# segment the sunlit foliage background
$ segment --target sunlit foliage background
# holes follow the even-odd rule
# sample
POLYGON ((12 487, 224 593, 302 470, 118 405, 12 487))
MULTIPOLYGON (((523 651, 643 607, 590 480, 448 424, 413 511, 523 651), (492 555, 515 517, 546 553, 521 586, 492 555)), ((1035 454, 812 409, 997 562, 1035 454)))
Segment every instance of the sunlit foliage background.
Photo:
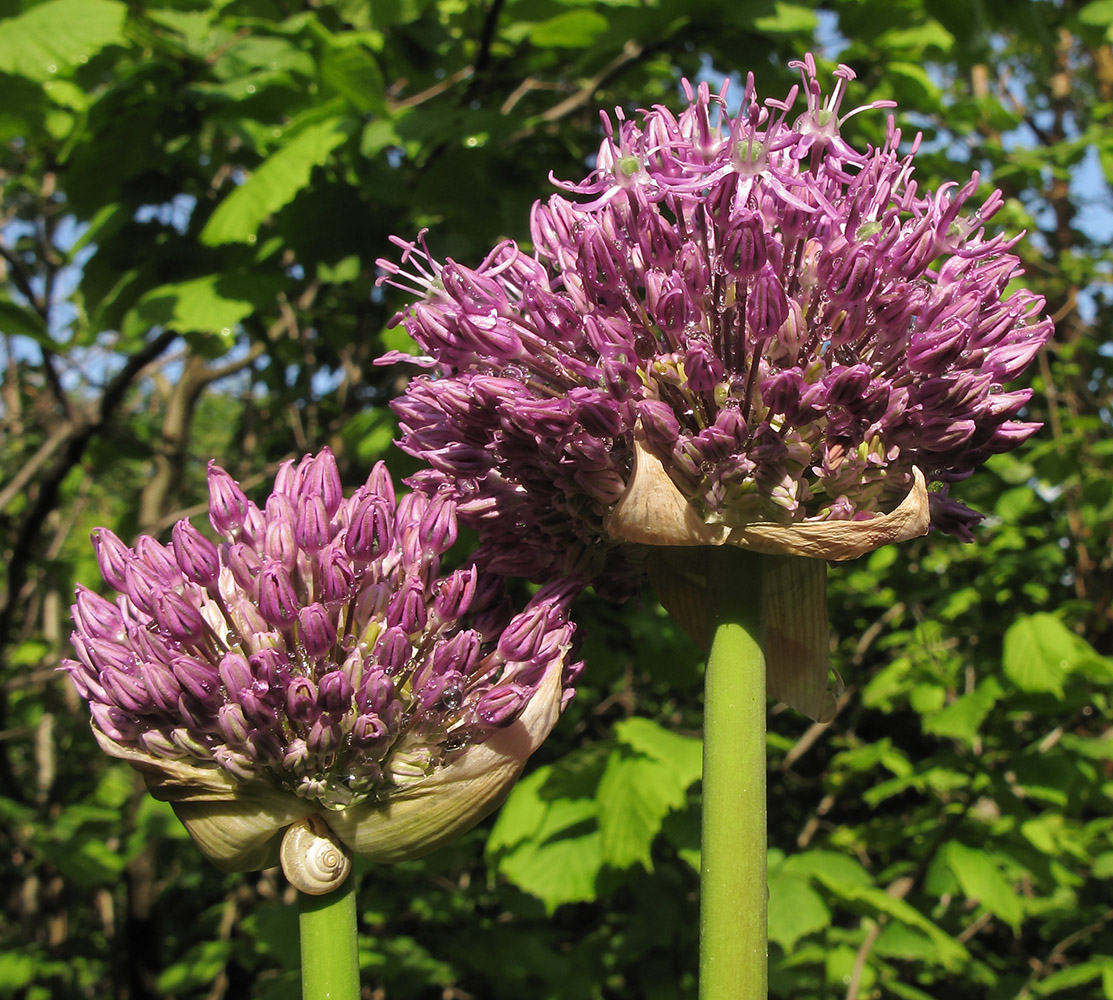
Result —
MULTIPOLYGON (((389 401, 405 375, 370 363, 405 338, 385 325, 401 300, 374 288, 374 258, 390 251, 388 236, 430 227, 433 251, 475 265, 498 237, 526 240, 529 203, 551 191, 547 175, 582 177, 599 136, 598 108, 680 105, 679 81, 755 71, 762 95, 782 96, 794 79, 785 64, 809 50, 859 71, 850 104, 895 97, 906 141, 922 129, 921 188, 978 172, 1008 199, 995 224, 1031 233, 1020 251, 1058 326, 1030 377, 1042 434, 958 488, 959 496, 990 515, 973 546, 930 536, 831 570, 833 660, 846 684, 837 720, 823 728, 770 706, 771 992, 781 998, 1113 998, 1113 621, 1110 240, 1113 235, 1113 0, 851 0, 823 5, 779 0, 486 0, 224 0, 0 0, 0 998, 296 998, 296 932, 289 891, 273 872, 223 877, 201 859, 166 808, 149 799, 131 772, 95 749, 84 709, 55 668, 66 649, 73 584, 98 582, 87 532, 104 523, 129 540, 202 511, 205 462, 215 456, 257 495, 282 459, 331 445, 351 486, 381 457, 401 476, 414 467, 393 449, 389 401)), ((461 1000, 669 1000, 694 994, 701 656, 651 600, 620 609, 588 595, 580 602, 589 666, 581 692, 499 817, 420 863, 360 871, 361 958, 366 997, 461 1000)), ((883 113, 852 119, 860 142, 883 136, 883 113)))

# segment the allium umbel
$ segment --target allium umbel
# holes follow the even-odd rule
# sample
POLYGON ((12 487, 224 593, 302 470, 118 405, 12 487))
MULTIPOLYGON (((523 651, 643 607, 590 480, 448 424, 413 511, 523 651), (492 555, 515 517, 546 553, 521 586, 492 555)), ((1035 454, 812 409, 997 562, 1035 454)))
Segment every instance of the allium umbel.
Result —
POLYGON ((531 255, 504 241, 476 269, 432 258, 423 243, 402 242, 402 265, 380 260, 387 281, 412 284, 423 297, 396 317, 423 350, 434 375, 416 377, 396 406, 404 449, 431 465, 413 480, 420 489, 454 495, 462 521, 480 529, 481 559, 496 569, 544 578, 575 568, 598 573, 615 544, 731 544, 838 560, 927 530, 928 521, 964 539, 980 516, 946 495, 947 486, 1029 437, 1039 425, 1016 419, 1031 392, 1005 390, 1051 335, 1039 295, 1005 287, 1021 273, 1012 238, 988 232, 985 225, 1004 202, 998 191, 974 208, 979 177, 921 194, 915 181, 913 153, 898 153, 901 135, 891 118, 883 147, 854 149, 839 132, 847 117, 885 102, 843 113, 840 106, 853 71, 840 65, 833 94, 823 95, 812 57, 794 64, 804 81, 783 100, 758 101, 751 73, 736 116, 702 83, 679 118, 659 105, 629 121, 617 108, 588 179, 533 207, 531 255))
POLYGON ((132 549, 104 528, 93 534, 102 575, 121 595, 113 602, 80 587, 73 610, 75 659, 63 663, 80 693, 90 702, 94 734, 104 750, 139 767, 156 797, 169 800, 204 852, 223 869, 246 870, 276 863, 277 837, 290 823, 317 814, 355 852, 388 861, 419 855, 467 829, 495 807, 557 718, 580 666, 569 661, 575 632, 565 613, 576 588, 568 583, 546 587, 515 617, 498 579, 469 566, 441 575, 440 559, 456 538, 456 512, 451 499, 411 494, 396 500, 389 474, 381 463, 352 497, 344 498, 335 461, 328 450, 282 466, 264 508, 255 506, 226 472, 210 464, 210 522, 222 540, 216 545, 186 520, 174 526, 171 546, 143 536, 132 549))

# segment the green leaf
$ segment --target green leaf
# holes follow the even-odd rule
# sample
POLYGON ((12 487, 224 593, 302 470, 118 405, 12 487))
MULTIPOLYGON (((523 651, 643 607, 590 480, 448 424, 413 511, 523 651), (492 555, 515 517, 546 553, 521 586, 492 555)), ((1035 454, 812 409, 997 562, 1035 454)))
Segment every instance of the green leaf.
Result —
POLYGON ((970 848, 958 842, 950 842, 945 849, 947 862, 967 898, 977 901, 988 911, 1010 925, 1015 933, 1023 918, 1023 912, 1019 898, 1011 885, 1001 872, 994 858, 985 852, 970 848))
POLYGON ((886 76, 890 84, 900 91, 901 96, 919 105, 937 101, 939 94, 938 88, 933 82, 923 66, 917 63, 895 60, 886 64, 886 76), (892 77, 900 77, 899 81, 892 77))
POLYGON ((38 81, 45 81, 67 72, 106 46, 124 42, 123 27, 128 8, 115 0, 49 0, 16 17, 0 21, 0 71, 38 81))
POLYGON ((974 691, 959 697, 949 705, 937 712, 924 718, 922 726, 925 732, 938 736, 954 738, 972 744, 988 714, 1003 693, 1000 683, 992 676, 982 681, 974 691))
POLYGON ((192 948, 176 963, 169 966, 158 976, 156 987, 160 993, 180 994, 210 984, 225 969, 231 956, 232 940, 210 940, 201 942, 192 948))
POLYGON ((30 955, 15 951, 8 951, 0 955, 0 992, 7 997, 13 995, 19 990, 30 984, 35 978, 37 969, 35 959, 30 955))
POLYGON ((786 953, 793 951, 798 940, 810 934, 825 929, 830 923, 830 911, 819 894, 802 878, 781 873, 771 877, 768 884, 768 934, 770 939, 780 945, 786 953))
POLYGON ((903 50, 907 52, 920 53, 933 46, 943 52, 948 52, 954 46, 955 38, 938 20, 928 19, 925 23, 907 27, 891 29, 878 38, 875 44, 886 50, 903 50))
POLYGON ((529 32, 529 38, 536 47, 553 48, 559 47, 572 48, 586 47, 591 44, 597 36, 608 29, 608 21, 599 14, 589 10, 576 10, 564 13, 536 24, 529 32))
POLYGON ((669 765, 640 754, 631 754, 620 749, 612 752, 597 792, 598 819, 604 863, 621 870, 640 862, 648 871, 652 871, 651 848, 666 814, 684 804, 687 784, 677 780, 675 773, 669 765))
POLYGON ((1039 996, 1049 996, 1064 990, 1085 985, 1102 976, 1112 967, 1108 958, 1097 958, 1055 972, 1036 984, 1034 992, 1039 996))
POLYGON ((833 851, 819 850, 811 850, 788 856, 784 862, 781 870, 787 874, 791 874, 818 879, 829 885, 838 884, 849 887, 868 886, 872 885, 872 880, 868 872, 854 859, 833 851))
POLYGON ((668 730, 652 720, 641 717, 632 717, 619 722, 614 728, 620 742, 643 754, 668 765, 685 789, 702 776, 702 741, 697 738, 684 736, 668 730))
POLYGON ((969 958, 966 948, 908 903, 891 895, 873 884, 869 873, 850 858, 828 851, 810 851, 788 857, 781 870, 785 873, 808 874, 838 897, 849 903, 861 904, 876 912, 887 916, 927 935, 935 948, 939 960, 946 968, 955 969, 969 958))
POLYGON ((1078 13, 1078 20, 1084 24, 1097 27, 1108 27, 1113 25, 1113 0, 1095 0, 1082 8, 1078 13))
POLYGON ((775 14, 753 18, 754 29, 769 34, 811 33, 818 26, 818 20, 813 10, 806 6, 775 0, 774 5, 775 14))
POLYGON ((1004 521, 1017 524, 1034 506, 1036 501, 1036 495, 1032 488, 1026 485, 1020 485, 1005 491, 1000 495, 994 508, 994 513, 1004 521))
POLYGON ((1062 698, 1064 680, 1080 655, 1080 640, 1051 614, 1038 613, 1018 620, 1006 632, 1004 642, 1003 668, 1005 673, 1021 691, 1028 693, 1050 693, 1062 698))
POLYGON ((333 118, 304 128, 282 148, 269 157, 237 188, 222 201, 206 224, 201 234, 202 241, 210 245, 232 242, 249 242, 267 217, 290 202, 308 184, 313 168, 324 163, 333 149, 347 138, 347 126, 339 119, 333 118))
POLYGON ((385 84, 377 62, 371 54, 361 47, 353 45, 331 47, 326 53, 320 67, 322 80, 343 96, 359 111, 385 115, 387 110, 384 98, 385 84))
POLYGON ((53 347, 54 345, 40 316, 31 309, 13 302, 9 296, 0 291, 0 332, 10 335, 19 335, 29 337, 40 343, 53 347))
POLYGON ((160 286, 146 293, 124 320, 124 334, 135 335, 156 325, 185 334, 195 332, 217 334, 230 342, 239 321, 272 302, 280 286, 278 278, 264 275, 225 275, 213 274, 182 282, 160 286))
POLYGON ((601 838, 597 822, 597 806, 594 795, 598 782, 598 759, 589 751, 570 755, 556 765, 542 767, 517 784, 504 804, 488 840, 487 851, 498 872, 520 888, 541 900, 549 913, 564 903, 590 901, 596 897, 596 880, 603 863, 601 838))

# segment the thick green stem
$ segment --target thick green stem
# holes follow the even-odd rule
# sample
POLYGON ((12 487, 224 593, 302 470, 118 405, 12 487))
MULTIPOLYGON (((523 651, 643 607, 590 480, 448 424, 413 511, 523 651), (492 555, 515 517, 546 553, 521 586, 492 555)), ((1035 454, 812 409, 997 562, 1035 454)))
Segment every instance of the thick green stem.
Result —
POLYGON ((302 1000, 359 1000, 360 992, 356 927, 356 878, 350 875, 344 885, 330 893, 318 897, 298 892, 299 920, 301 942, 302 1000))
POLYGON ((761 556, 740 550, 722 548, 709 553, 711 646, 705 677, 699 1000, 766 1000, 768 984, 767 925, 766 740, 766 691, 762 628, 761 556))

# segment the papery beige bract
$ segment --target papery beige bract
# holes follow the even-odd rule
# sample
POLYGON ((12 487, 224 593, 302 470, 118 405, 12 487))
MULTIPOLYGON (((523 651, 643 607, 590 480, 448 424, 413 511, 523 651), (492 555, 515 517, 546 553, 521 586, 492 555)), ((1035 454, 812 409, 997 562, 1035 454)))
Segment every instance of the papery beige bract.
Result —
POLYGON ((649 547, 643 554, 652 583, 663 605, 701 646, 707 647, 708 576, 704 559, 709 548, 727 545, 763 553, 763 587, 767 681, 769 694, 819 722, 834 717, 835 697, 828 687, 829 638, 826 605, 826 560, 850 560, 881 546, 923 535, 929 530, 928 496, 923 473, 914 468, 914 486, 894 511, 862 520, 805 522, 785 525, 756 523, 741 527, 705 523, 670 478, 661 461, 648 448, 638 428, 635 439, 633 466, 628 486, 605 522, 611 536, 636 546, 649 547))
POLYGON ((263 780, 240 782, 216 767, 160 758, 118 745, 93 729, 104 751, 131 764, 141 772, 153 797, 169 803, 205 856, 223 871, 249 871, 278 865, 280 841, 287 827, 305 817, 320 816, 351 852, 379 862, 399 862, 424 855, 466 832, 497 808, 515 782, 530 755, 541 745, 560 715, 562 695, 561 676, 565 664, 564 656, 550 665, 534 697, 515 721, 477 745, 465 748, 423 780, 391 792, 378 801, 368 800, 343 809, 326 809, 263 780))

